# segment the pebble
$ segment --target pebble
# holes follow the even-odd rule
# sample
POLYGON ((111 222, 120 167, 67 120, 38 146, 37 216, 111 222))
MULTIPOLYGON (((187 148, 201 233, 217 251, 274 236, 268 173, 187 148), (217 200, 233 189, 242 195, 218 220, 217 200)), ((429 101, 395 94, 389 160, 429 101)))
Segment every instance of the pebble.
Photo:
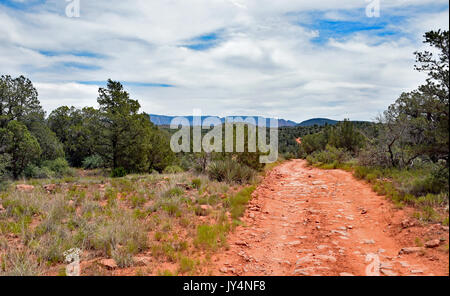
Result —
POLYGON ((368 240, 370 239, 366 239, 361 243, 366 244, 375 244, 375 241, 372 239, 368 240))

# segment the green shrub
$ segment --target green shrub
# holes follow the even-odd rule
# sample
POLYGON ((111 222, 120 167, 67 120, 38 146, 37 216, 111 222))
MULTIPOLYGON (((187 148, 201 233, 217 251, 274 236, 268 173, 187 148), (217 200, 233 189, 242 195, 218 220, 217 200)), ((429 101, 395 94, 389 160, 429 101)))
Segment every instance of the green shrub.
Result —
POLYGON ((201 187, 201 183, 202 185, 201 179, 196 178, 198 179, 193 179, 192 182, 192 187, 196 189, 200 189, 201 187))
POLYGON ((97 155, 93 155, 84 159, 82 164, 83 168, 88 170, 102 168, 104 167, 104 162, 101 156, 97 155))
POLYGON ((350 153, 346 151, 342 148, 337 148, 331 145, 327 145, 325 150, 317 151, 313 152, 312 154, 307 157, 307 161, 311 164, 333 164, 333 168, 336 168, 338 164, 343 163, 351 158, 350 153))
POLYGON ((226 204, 230 209, 231 214, 233 219, 237 220, 238 219, 244 214, 246 207, 246 206, 251 199, 252 198, 252 194, 256 188, 255 186, 251 186, 246 188, 245 188, 233 196, 229 198, 226 202, 226 204))
POLYGON ((219 241, 223 246, 226 242, 226 234, 229 230, 227 225, 223 225, 219 224, 215 225, 207 225, 206 224, 198 226, 196 239, 194 240, 194 244, 199 247, 202 247, 208 249, 216 250, 219 246, 219 241))
POLYGON ((163 197, 169 198, 181 196, 184 194, 184 190, 179 187, 174 187, 169 189, 163 193, 163 197))
POLYGON ((180 265, 179 272, 182 273, 192 272, 194 270, 196 263, 195 265, 195 261, 187 257, 182 257, 180 261, 180 265))
POLYGON ((34 165, 30 165, 24 170, 24 174, 26 178, 43 179, 48 179, 54 177, 54 172, 47 167, 43 167, 41 168, 37 166, 34 165))
POLYGON ((113 169, 111 173, 111 177, 114 178, 120 178, 126 176, 127 174, 126 170, 122 167, 118 167, 120 168, 113 169))
POLYGON ((44 161, 42 165, 42 167, 46 167, 52 171, 55 175, 57 177, 62 177, 67 175, 71 175, 73 174, 66 159, 62 158, 57 158, 57 159, 49 161, 44 161))
POLYGON ((166 174, 175 174, 184 172, 184 170, 180 167, 176 165, 172 165, 174 166, 168 166, 164 169, 163 173, 166 174))
POLYGON ((133 257, 132 253, 128 252, 129 251, 124 248, 121 248, 117 250, 113 250, 111 256, 115 261, 120 268, 125 268, 130 267, 134 264, 133 257))
POLYGON ((252 168, 229 159, 223 160, 215 161, 211 162, 207 169, 207 173, 210 179, 215 180, 221 182, 233 183, 237 183, 244 184, 249 182, 255 177, 256 173, 252 168))

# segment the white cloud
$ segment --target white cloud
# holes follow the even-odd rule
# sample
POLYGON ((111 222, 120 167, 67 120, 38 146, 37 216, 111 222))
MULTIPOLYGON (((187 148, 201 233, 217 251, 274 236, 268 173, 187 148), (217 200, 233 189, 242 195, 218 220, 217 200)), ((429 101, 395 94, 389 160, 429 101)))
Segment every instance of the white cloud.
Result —
MULTIPOLYGON (((1 74, 26 75, 35 82, 43 106, 49 111, 63 104, 79 106, 96 105, 97 86, 80 84, 76 81, 103 81, 109 78, 122 81, 171 84, 176 87, 164 88, 131 86, 127 88, 147 112, 181 115, 191 113, 193 108, 202 108, 205 114, 229 115, 242 114, 273 116, 299 121, 317 116, 341 119, 345 117, 362 120, 371 119, 396 99, 401 92, 413 89, 424 80, 422 75, 413 71, 414 51, 422 47, 421 36, 427 29, 448 28, 448 2, 439 0, 382 1, 382 17, 378 20, 400 34, 391 36, 376 36, 363 32, 348 34, 343 38, 330 38, 319 44, 313 42, 315 37, 327 38, 321 30, 306 25, 317 24, 316 13, 321 12, 323 18, 336 21, 349 20, 348 10, 364 13, 365 1, 222 0, 124 1, 81 1, 81 16, 78 20, 64 16, 66 1, 52 0, 28 10, 18 10, 0 6, 0 56, 1 74), (185 47, 192 39, 215 31, 221 37, 212 48, 204 51, 196 51, 185 47), (412 10, 399 24, 384 16, 391 11, 402 11, 403 7, 412 10), (447 5, 446 9, 435 12, 419 12, 414 5, 447 5), (83 56, 83 53, 96 53, 102 56, 83 56), (55 53, 46 56, 38 51, 55 53)), ((362 16, 358 19, 362 24, 377 21, 362 16)))

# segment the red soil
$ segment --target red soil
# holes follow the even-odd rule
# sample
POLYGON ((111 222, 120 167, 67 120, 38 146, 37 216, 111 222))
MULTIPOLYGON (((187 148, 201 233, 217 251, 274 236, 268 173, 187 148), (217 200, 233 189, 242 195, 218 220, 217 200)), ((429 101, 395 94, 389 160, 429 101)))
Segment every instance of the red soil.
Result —
POLYGON ((384 197, 373 192, 369 184, 356 180, 351 173, 340 170, 324 170, 307 167, 306 162, 302 160, 292 160, 277 167, 269 173, 255 192, 254 197, 244 218, 245 226, 240 226, 229 237, 230 250, 213 257, 213 275, 243 275, 247 276, 270 275, 320 275, 324 276, 353 275, 449 275, 448 239, 448 228, 440 225, 422 225, 410 218, 412 209, 397 209, 384 197), (439 241, 439 246, 431 248, 412 249, 412 254, 401 254, 402 248, 416 247, 417 241, 427 242, 434 239, 439 241))

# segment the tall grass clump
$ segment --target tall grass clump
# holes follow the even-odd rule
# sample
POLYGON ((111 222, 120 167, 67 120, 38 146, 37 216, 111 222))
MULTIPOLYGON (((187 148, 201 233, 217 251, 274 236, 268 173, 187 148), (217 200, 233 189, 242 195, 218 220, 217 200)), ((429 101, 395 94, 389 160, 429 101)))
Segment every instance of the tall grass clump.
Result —
POLYGON ((207 169, 207 173, 210 179, 220 182, 234 183, 243 184, 249 183, 254 178, 256 174, 255 170, 247 166, 230 159, 225 160, 220 160, 214 161, 210 163, 207 169))
POLYGON ((233 196, 229 197, 225 204, 229 207, 231 215, 234 220, 238 220, 241 216, 242 217, 246 209, 246 207, 248 203, 251 199, 252 198, 252 194, 256 188, 255 186, 251 186, 246 188, 245 188, 233 196))

